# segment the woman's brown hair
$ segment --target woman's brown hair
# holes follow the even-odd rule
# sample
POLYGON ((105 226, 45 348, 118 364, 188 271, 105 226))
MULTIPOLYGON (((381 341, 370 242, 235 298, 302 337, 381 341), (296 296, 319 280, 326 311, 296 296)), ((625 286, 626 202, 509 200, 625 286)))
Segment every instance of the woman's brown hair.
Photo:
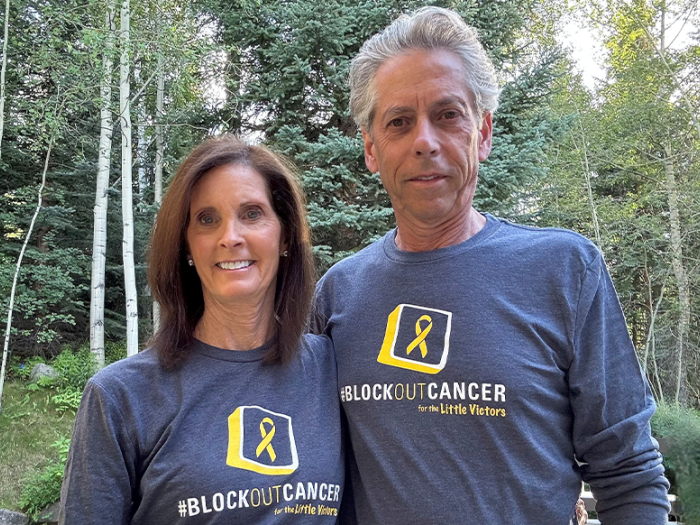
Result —
POLYGON ((160 326, 149 342, 157 351, 162 365, 169 369, 178 368, 187 357, 187 350, 194 338, 194 330, 204 311, 204 303, 201 282, 195 268, 188 265, 186 239, 192 190, 199 180, 214 167, 232 164, 245 165, 258 171, 264 178, 271 198, 272 206, 282 225, 282 233, 288 256, 281 257, 276 282, 275 309, 276 329, 269 352, 266 357, 267 362, 285 362, 293 356, 305 327, 314 288, 315 275, 309 230, 304 209, 304 198, 291 165, 266 147, 249 145, 237 137, 228 135, 206 140, 192 151, 177 171, 165 195, 153 229, 148 255, 148 280, 154 299, 161 305, 160 326))

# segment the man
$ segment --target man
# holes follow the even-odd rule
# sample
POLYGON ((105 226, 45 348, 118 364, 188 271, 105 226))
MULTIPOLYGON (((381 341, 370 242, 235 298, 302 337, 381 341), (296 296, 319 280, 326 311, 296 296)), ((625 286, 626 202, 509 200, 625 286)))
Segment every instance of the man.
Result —
POLYGON ((623 315, 600 253, 592 243, 570 231, 521 227, 478 212, 472 206, 479 166, 489 155, 498 92, 494 69, 472 29, 453 11, 432 7, 401 18, 366 42, 350 68, 351 111, 362 131, 367 168, 379 174, 393 205, 398 229, 332 268, 317 285, 317 304, 326 332, 335 342, 341 396, 354 452, 349 461, 352 498, 358 524, 569 524, 584 479, 598 500, 599 518, 606 525, 666 524, 668 484, 648 425, 655 406, 635 356, 623 315))

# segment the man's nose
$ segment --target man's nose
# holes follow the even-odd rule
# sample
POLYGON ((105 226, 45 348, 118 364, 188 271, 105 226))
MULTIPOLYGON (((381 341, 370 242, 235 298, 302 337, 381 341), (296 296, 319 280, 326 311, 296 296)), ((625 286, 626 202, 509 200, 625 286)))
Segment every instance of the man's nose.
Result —
POLYGON ((419 119, 416 125, 414 143, 414 155, 421 157, 430 157, 436 155, 439 151, 439 143, 437 139, 436 131, 432 123, 429 119, 419 119))

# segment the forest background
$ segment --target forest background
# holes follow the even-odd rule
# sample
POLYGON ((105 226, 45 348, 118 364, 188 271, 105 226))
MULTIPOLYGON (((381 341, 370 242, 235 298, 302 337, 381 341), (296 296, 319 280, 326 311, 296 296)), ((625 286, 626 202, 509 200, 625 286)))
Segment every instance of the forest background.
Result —
POLYGON ((493 152, 481 167, 475 207, 522 224, 570 228, 594 240, 605 254, 641 364, 659 404, 700 410, 700 122, 700 8, 695 0, 481 0, 429 2, 414 0, 192 0, 184 3, 167 0, 6 0, 0 116, 0 303, 5 313, 13 300, 11 328, 6 347, 10 373, 38 356, 46 358, 87 345, 102 364, 107 346, 126 346, 129 354, 143 348, 158 318, 145 278, 145 252, 162 191, 189 150, 208 135, 235 132, 285 153, 297 166, 305 188, 318 272, 374 241, 395 224, 389 202, 378 179, 364 167, 361 138, 348 113, 347 65, 365 40, 401 13, 429 4, 453 8, 477 28, 502 80, 503 91, 494 123, 493 152), (586 84, 575 67, 571 50, 560 45, 562 29, 572 20, 595 31, 604 50, 602 78, 586 84), (23 260, 14 286, 19 255, 23 260))

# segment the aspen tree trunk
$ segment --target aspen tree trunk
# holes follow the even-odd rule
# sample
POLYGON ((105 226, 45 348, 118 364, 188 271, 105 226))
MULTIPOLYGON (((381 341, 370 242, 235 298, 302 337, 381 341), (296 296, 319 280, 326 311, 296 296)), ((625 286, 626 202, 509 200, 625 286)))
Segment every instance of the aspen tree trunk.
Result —
POLYGON ((120 117, 122 140, 122 206, 123 228, 123 262, 126 305, 127 341, 127 356, 135 355, 138 351, 138 317, 136 284, 133 247, 134 241, 132 183, 132 134, 130 112, 130 87, 129 83, 130 63, 130 0, 123 0, 120 15, 120 37, 121 45, 120 68, 120 117))
POLYGON ((665 278, 657 301, 655 307, 653 300, 653 291, 651 279, 647 263, 646 250, 645 252, 645 272, 647 285, 648 299, 648 307, 650 314, 650 319, 643 360, 643 370, 647 376, 652 387, 656 392, 656 399, 662 403, 664 402, 664 395, 658 371, 658 363, 656 358, 655 323, 660 306, 663 300, 666 284, 665 278), (648 368, 649 351, 651 350, 651 358, 654 370, 653 375, 651 377, 648 368), (656 381, 652 382, 652 377, 656 381))
POLYGON ((107 7, 106 20, 107 35, 104 48, 102 81, 100 89, 101 101, 100 115, 101 119, 100 140, 94 214, 94 225, 92 263, 90 318, 90 349, 94 356, 98 367, 102 368, 105 362, 104 339, 105 266, 106 262, 108 195, 113 127, 111 111, 111 86, 113 63, 115 19, 115 10, 114 3, 110 2, 107 7))
POLYGON ((18 258, 12 284, 7 319, 2 360, 2 364, 0 370, 0 414, 2 411, 2 395, 4 387, 4 381, 9 350, 9 344, 11 328, 11 323, 13 311, 15 294, 22 261, 38 215, 41 209, 43 200, 43 191, 45 187, 49 161, 51 155, 54 139, 52 138, 49 144, 46 156, 43 170, 41 184, 38 193, 37 205, 18 258))
POLYGON ((685 354, 689 331, 691 314, 689 281, 683 260, 683 256, 678 197, 678 191, 670 147, 666 146, 664 162, 669 207, 671 251, 673 273, 676 279, 678 288, 680 314, 678 324, 676 360, 676 383, 674 400, 677 405, 687 406, 687 358, 685 354))
POLYGON ((9 8, 10 4, 9 0, 5 0, 4 35, 2 53, 2 65, 0 71, 0 158, 1 156, 1 147, 4 130, 4 109, 6 94, 5 95, 6 83, 7 55, 8 43, 9 13, 9 8))
MULTIPOLYGON (((138 136, 137 149, 138 179, 139 193, 142 199, 148 185, 145 166, 147 145, 146 134, 146 111, 144 97, 139 97, 136 110, 138 116, 137 127, 137 138, 138 136)), ((134 78, 137 86, 141 85, 141 72, 140 65, 134 67, 134 78)))
MULTIPOLYGON (((139 94, 146 88, 146 84, 141 85, 141 63, 134 63, 134 80, 137 87, 141 86, 136 96, 131 98, 133 103, 136 98, 137 130, 136 164, 138 165, 138 190, 137 209, 142 210, 145 203, 145 194, 148 187, 148 181, 146 173, 147 147, 146 132, 147 120, 145 102, 145 97, 139 94)), ((150 289, 146 282, 143 289, 143 296, 148 298, 151 294, 150 289)))
MULTIPOLYGON (((671 255, 673 272, 677 282, 679 297, 679 308, 680 312, 678 324, 676 359, 676 382, 674 400, 676 405, 687 406, 687 365, 686 346, 689 334, 691 313, 689 280, 683 260, 682 240, 679 207, 679 196, 670 146, 667 143, 664 147, 665 153, 664 164, 669 207, 670 225, 671 255)), ((661 30, 658 53, 665 65, 665 55, 666 41, 665 36, 666 2, 662 1, 660 6, 661 14, 661 30)), ((700 134, 700 129, 693 115, 694 122, 700 134)))
MULTIPOLYGON (((157 121, 155 126, 156 140, 155 177, 154 183, 155 185, 155 203, 158 210, 162 201, 162 183, 163 161, 164 146, 163 139, 163 125, 164 111, 163 102, 165 81, 164 70, 164 59, 162 53, 158 53, 158 72, 157 83, 156 106, 156 117, 157 121)), ((158 331, 160 323, 160 307, 157 301, 153 300, 153 334, 158 331)))
POLYGON ((592 190, 590 170, 586 145, 586 138, 583 127, 579 119, 579 127, 581 131, 581 141, 582 165, 585 177, 588 199, 593 223, 596 242, 601 247, 601 242, 600 231, 596 208, 592 190))

